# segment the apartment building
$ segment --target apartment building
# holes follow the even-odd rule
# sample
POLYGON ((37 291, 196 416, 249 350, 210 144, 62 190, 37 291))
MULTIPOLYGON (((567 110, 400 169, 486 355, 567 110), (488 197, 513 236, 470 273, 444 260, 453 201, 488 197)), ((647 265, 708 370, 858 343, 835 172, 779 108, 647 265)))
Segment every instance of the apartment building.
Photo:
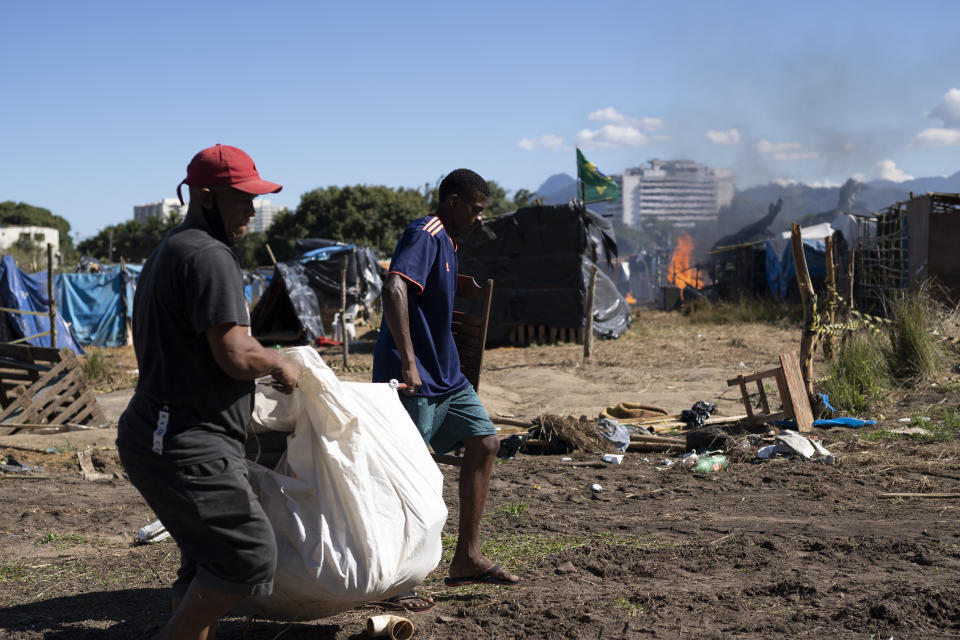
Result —
POLYGON ((670 221, 677 227, 693 227, 697 222, 716 220, 720 208, 731 204, 734 193, 734 173, 732 169, 713 168, 686 160, 665 161, 651 160, 647 166, 628 169, 622 174, 614 176, 620 190, 621 199, 618 205, 608 206, 608 212, 620 217, 624 224, 638 229, 644 218, 650 216, 670 221))

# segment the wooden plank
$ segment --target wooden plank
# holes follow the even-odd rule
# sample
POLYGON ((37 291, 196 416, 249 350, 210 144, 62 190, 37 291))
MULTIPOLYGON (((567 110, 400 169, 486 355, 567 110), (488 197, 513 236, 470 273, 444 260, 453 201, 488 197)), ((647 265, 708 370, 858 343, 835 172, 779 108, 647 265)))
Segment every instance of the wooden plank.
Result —
POLYGON ((95 398, 92 391, 88 390, 83 393, 73 402, 61 411, 51 418, 48 422, 52 424, 61 424, 68 421, 80 424, 81 422, 79 415, 70 420, 74 413, 83 408, 95 403, 95 398))
POLYGON ((482 327, 482 319, 478 316, 469 315, 463 312, 457 311, 453 311, 452 324, 459 324, 474 327, 482 327))
POLYGON ((0 413, 0 422, 5 421, 15 410, 23 407, 45 386, 51 381, 55 379, 62 373, 75 364, 75 361, 63 360, 41 376, 27 388, 12 402, 0 413))
POLYGON ((776 375, 776 373, 781 369, 779 368, 770 369, 746 375, 741 375, 736 378, 727 380, 728 386, 733 386, 739 384, 741 380, 746 383, 753 382, 758 380, 776 375))
POLYGON ((752 418, 753 416, 752 404, 749 398, 749 394, 746 387, 746 381, 743 376, 739 376, 737 381, 739 385, 741 392, 742 396, 742 400, 744 404, 747 415, 752 418))
POLYGON ((53 364, 60 361, 60 350, 55 348, 47 347, 41 347, 29 345, 5 344, 0 344, 0 356, 7 357, 32 362, 47 362, 53 364))
POLYGON ((452 329, 453 333, 456 334, 479 337, 482 332, 482 327, 478 326, 473 326, 461 324, 453 324, 452 329))
POLYGON ((756 383, 758 391, 760 398, 761 406, 763 410, 763 414, 769 414, 770 410, 765 390, 763 380, 757 380, 756 383))
POLYGON ((780 355, 780 360, 782 365, 785 383, 792 408, 792 412, 797 424, 798 431, 803 432, 812 430, 813 418, 806 387, 797 352, 780 355))
POLYGON ((22 422, 33 422, 42 423, 48 420, 49 416, 57 412, 58 408, 71 401, 79 394, 83 392, 85 387, 82 371, 75 368, 53 385, 49 385, 42 390, 45 396, 40 402, 33 401, 29 413, 35 414, 35 419, 26 419, 27 410, 24 412, 22 422))
POLYGON ((545 326, 541 324, 537 328, 538 341, 537 342, 541 345, 545 343, 545 326))
POLYGON ((960 499, 960 493, 916 493, 906 492, 904 493, 881 493, 878 497, 883 499, 906 498, 944 499, 960 499))
MULTIPOLYGON (((86 392, 90 395, 90 401, 88 405, 74 416, 72 420, 73 422, 83 424, 85 420, 95 415, 98 415, 99 407, 96 403, 95 398, 90 391, 86 392)), ((99 419, 100 425, 106 422, 101 415, 99 419)))
POLYGON ((557 328, 550 325, 549 330, 549 344, 557 344, 557 328))

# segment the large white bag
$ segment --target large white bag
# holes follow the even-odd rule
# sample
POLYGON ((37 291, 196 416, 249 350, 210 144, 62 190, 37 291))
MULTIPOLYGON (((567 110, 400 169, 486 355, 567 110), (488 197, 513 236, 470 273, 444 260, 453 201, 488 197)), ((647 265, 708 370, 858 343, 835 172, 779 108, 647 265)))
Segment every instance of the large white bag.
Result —
POLYGON ((448 514, 442 498, 442 476, 417 430, 391 387, 386 384, 340 382, 312 347, 300 347, 284 352, 301 366, 300 386, 291 396, 258 386, 253 422, 269 429, 294 432, 288 436, 287 451, 274 471, 250 462, 250 480, 273 526, 278 544, 278 567, 272 596, 248 599, 240 610, 274 618, 303 620, 324 617, 413 589, 438 565, 441 554, 441 532, 448 514))

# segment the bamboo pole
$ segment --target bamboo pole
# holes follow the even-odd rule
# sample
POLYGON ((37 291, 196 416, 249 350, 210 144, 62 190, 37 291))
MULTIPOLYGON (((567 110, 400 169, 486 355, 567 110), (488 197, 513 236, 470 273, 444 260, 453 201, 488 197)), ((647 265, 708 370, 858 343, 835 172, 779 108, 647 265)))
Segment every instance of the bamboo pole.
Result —
POLYGON ((814 345, 814 334, 812 326, 815 319, 816 295, 813 289, 806 261, 800 226, 794 223, 791 228, 791 241, 798 288, 803 305, 803 327, 800 347, 801 365, 801 370, 808 395, 812 396, 813 392, 812 379, 812 365, 814 345))
MULTIPOLYGON (((830 325, 835 324, 835 312, 837 304, 837 296, 835 266, 833 256, 833 249, 834 233, 825 238, 825 264, 826 272, 825 283, 827 296, 826 305, 827 318, 830 325)), ((824 354, 826 358, 833 358, 833 337, 831 333, 827 333, 824 339, 824 354)))
POLYGON ((50 346, 55 349, 57 345, 56 316, 56 304, 54 292, 53 248, 51 243, 47 243, 48 296, 49 300, 50 341, 50 346))
POLYGON ((591 357, 593 344, 593 318, 595 302, 595 288, 598 271, 598 267, 594 264, 591 271, 587 295, 586 324, 583 355, 585 361, 591 357))

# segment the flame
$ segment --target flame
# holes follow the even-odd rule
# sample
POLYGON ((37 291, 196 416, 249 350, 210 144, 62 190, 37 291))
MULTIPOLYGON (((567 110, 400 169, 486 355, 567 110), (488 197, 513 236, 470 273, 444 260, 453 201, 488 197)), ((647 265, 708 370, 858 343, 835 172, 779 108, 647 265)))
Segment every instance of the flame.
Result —
POLYGON ((703 287, 703 282, 696 267, 691 266, 691 259, 694 247, 693 239, 690 235, 685 233, 677 238, 677 244, 672 256, 667 276, 667 281, 680 288, 682 293, 685 286, 691 286, 698 289, 703 287))
POLYGON ((629 291, 626 295, 625 300, 628 304, 636 304, 637 302, 638 301, 634 298, 630 292, 629 291))

